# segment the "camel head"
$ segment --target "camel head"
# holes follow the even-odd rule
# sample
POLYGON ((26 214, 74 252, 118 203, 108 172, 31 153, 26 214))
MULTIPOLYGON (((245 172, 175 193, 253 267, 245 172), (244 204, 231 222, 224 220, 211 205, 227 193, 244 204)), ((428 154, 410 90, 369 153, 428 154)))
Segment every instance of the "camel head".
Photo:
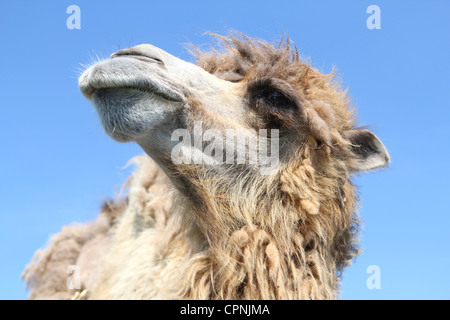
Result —
MULTIPOLYGON (((106 133, 119 142, 135 141, 162 167, 177 188, 193 202, 196 222, 211 239, 221 232, 228 236, 246 224, 257 225, 273 234, 280 234, 280 228, 293 229, 306 228, 316 234, 327 233, 331 245, 342 245, 335 237, 343 237, 342 246, 349 245, 352 231, 356 197, 350 178, 353 173, 386 166, 390 157, 380 140, 371 131, 357 127, 347 92, 341 89, 334 73, 324 75, 300 57, 296 48, 287 41, 275 45, 234 34, 229 38, 218 37, 224 43, 224 51, 196 52, 197 64, 186 62, 152 45, 144 44, 116 52, 108 59, 99 62, 86 70, 79 80, 80 91, 94 104, 106 133)), ((347 260, 344 255, 335 259, 347 260)))
POLYGON ((114 139, 121 142, 134 141, 140 144, 151 157, 161 164, 169 160, 173 149, 180 141, 171 141, 175 130, 186 130, 194 136, 194 122, 212 127, 217 124, 219 129, 224 122, 232 127, 249 128, 247 121, 248 115, 241 85, 220 78, 209 73, 200 67, 177 58, 158 48, 147 44, 143 44, 127 49, 119 50, 108 59, 100 62, 85 71, 79 81, 80 89, 85 96, 92 101, 98 112, 105 131, 114 139))

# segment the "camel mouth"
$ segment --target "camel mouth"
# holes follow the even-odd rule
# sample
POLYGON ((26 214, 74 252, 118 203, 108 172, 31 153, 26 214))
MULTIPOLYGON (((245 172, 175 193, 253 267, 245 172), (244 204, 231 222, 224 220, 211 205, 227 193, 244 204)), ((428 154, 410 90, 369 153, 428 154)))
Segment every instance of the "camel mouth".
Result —
POLYGON ((84 96, 88 99, 92 100, 94 93, 103 89, 123 89, 136 90, 156 95, 161 97, 170 102, 182 102, 184 99, 177 89, 172 87, 165 81, 161 71, 139 64, 140 60, 135 58, 125 57, 117 57, 113 59, 108 59, 98 63, 85 71, 81 76, 79 80, 79 87, 84 96))
POLYGON ((164 99, 170 102, 181 102, 184 100, 175 93, 167 92, 169 91, 162 90, 157 86, 151 83, 143 81, 144 82, 130 83, 131 84, 125 83, 116 85, 112 85, 108 83, 98 86, 89 88, 87 94, 90 100, 92 100, 94 94, 100 91, 105 92, 105 88, 107 91, 118 90, 124 91, 122 90, 138 91, 155 95, 159 96, 164 99))
POLYGON ((84 96, 90 100, 99 114, 103 128, 110 137, 119 142, 137 141, 144 138, 167 120, 169 114, 177 111, 185 102, 182 88, 176 82, 168 80, 167 71, 154 59, 143 57, 143 60, 127 56, 119 56, 98 62, 86 70, 79 79, 79 87, 84 96))
POLYGON ((84 86, 80 86, 80 89, 85 97, 89 99, 89 100, 93 100, 93 95, 100 90, 104 92, 104 89, 115 90, 126 90, 139 91, 159 96, 164 99, 170 102, 182 102, 183 100, 182 96, 176 92, 163 87, 156 82, 142 79, 143 80, 135 80, 130 82, 124 81, 120 78, 116 80, 109 78, 104 81, 100 81, 92 82, 84 86))

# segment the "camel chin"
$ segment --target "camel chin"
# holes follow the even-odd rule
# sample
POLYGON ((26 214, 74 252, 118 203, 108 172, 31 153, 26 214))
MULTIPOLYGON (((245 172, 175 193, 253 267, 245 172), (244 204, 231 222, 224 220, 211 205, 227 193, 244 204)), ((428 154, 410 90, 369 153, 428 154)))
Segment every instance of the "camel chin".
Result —
POLYGON ((179 102, 170 101, 151 91, 144 91, 133 88, 106 88, 96 90, 92 95, 92 101, 99 115, 103 127, 105 131, 110 137, 119 142, 141 141, 141 140, 152 136, 152 131, 164 126, 170 114, 176 112, 180 104, 179 102))

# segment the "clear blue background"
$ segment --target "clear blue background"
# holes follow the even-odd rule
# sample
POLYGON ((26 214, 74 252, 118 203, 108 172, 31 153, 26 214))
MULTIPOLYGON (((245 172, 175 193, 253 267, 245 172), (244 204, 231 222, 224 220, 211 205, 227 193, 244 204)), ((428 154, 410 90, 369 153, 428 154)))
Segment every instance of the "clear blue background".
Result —
POLYGON ((343 276, 342 299, 450 299, 450 267, 449 193, 450 89, 450 1, 223 1, 72 1, 1 1, 0 6, 0 144, 0 214, 0 299, 24 299, 27 295, 20 274, 36 250, 65 224, 94 220, 104 197, 111 197, 131 171, 122 169, 130 157, 143 152, 136 144, 118 144, 106 136, 91 105, 80 93, 77 87, 80 63, 90 64, 96 55, 106 57, 118 49, 142 43, 151 43, 183 59, 193 60, 183 44, 208 44, 212 38, 204 35, 207 30, 225 35, 230 28, 267 41, 276 41, 285 33, 295 42, 303 56, 310 57, 314 65, 327 73, 336 65, 359 111, 359 124, 370 126, 386 145, 393 159, 389 169, 360 175, 355 180, 361 191, 361 215, 364 221, 361 239, 363 252, 343 276), (381 8, 381 30, 370 30, 366 28, 367 6, 375 4, 381 8), (81 30, 68 30, 66 8, 73 3, 81 7, 81 30), (369 265, 378 265, 381 271, 381 290, 369 290, 366 285, 369 265))

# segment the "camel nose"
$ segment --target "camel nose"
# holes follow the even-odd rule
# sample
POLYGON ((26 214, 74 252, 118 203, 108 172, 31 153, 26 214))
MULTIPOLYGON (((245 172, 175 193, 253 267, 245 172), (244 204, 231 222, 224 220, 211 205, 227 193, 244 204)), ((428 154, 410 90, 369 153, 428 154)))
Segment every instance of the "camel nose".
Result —
POLYGON ((137 46, 126 49, 122 49, 111 55, 111 58, 124 57, 136 58, 137 59, 156 63, 164 65, 163 55, 160 53, 161 49, 158 48, 149 44, 142 44, 137 46))

